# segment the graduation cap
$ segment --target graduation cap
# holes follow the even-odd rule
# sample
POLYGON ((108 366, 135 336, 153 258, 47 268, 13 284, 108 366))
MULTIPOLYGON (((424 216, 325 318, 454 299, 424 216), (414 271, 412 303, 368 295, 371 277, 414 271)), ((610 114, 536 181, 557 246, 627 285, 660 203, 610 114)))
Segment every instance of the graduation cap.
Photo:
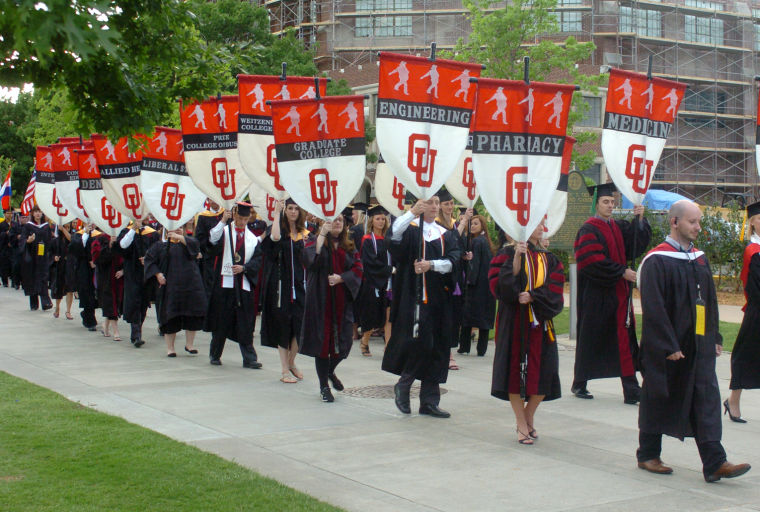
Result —
POLYGON ((363 212, 367 212, 368 208, 368 204, 363 202, 356 202, 351 205, 349 205, 352 210, 358 210, 363 212))
POLYGON ((444 187, 442 187, 436 194, 436 195, 439 199, 440 202, 444 202, 453 201, 453 197, 449 191, 444 187))
POLYGON ((614 183, 605 183, 599 185, 591 186, 587 186, 587 189, 590 196, 597 198, 607 196, 614 197, 614 193, 617 190, 614 183))
POLYGON ((348 206, 342 210, 342 214, 344 217, 348 217, 350 218, 352 214, 352 210, 353 210, 351 206, 348 206))
POLYGON ((298 206, 296 202, 290 197, 288 197, 285 202, 285 206, 294 205, 298 206))
POLYGON ((747 218, 750 218, 756 215, 760 214, 760 201, 749 205, 746 208, 747 218))
POLYGON ((373 206, 367 211, 367 215, 370 217, 381 214, 386 216, 389 212, 382 206, 378 204, 378 205, 373 206))
POLYGON ((237 214, 242 217, 246 217, 250 216, 252 207, 251 208, 251 204, 244 202, 238 202, 236 205, 237 214))

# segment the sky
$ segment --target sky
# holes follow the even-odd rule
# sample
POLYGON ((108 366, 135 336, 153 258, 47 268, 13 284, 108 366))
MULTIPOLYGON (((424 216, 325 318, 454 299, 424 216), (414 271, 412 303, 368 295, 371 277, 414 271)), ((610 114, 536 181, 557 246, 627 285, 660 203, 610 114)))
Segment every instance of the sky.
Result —
MULTIPOLYGON (((13 103, 17 101, 18 96, 20 92, 20 89, 16 87, 10 88, 4 86, 0 86, 0 101, 9 101, 13 103)), ((23 90, 25 92, 32 92, 34 88, 33 89, 33 84, 28 83, 24 85, 23 90)))

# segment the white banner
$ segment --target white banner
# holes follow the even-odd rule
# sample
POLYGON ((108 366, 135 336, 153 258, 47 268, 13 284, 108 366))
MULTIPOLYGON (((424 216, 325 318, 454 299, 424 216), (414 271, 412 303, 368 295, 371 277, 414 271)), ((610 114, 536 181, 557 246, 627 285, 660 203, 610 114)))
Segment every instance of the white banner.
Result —
POLYGON ((58 195, 55 185, 55 174, 53 164, 53 150, 47 146, 37 146, 36 151, 35 172, 36 170, 35 199, 37 204, 48 219, 59 225, 63 225, 76 219, 76 216, 72 210, 68 210, 63 204, 58 195))
POLYGON ((130 218, 120 213, 108 200, 105 195, 103 189, 94 149, 86 148, 77 151, 80 183, 80 194, 81 200, 90 220, 103 232, 111 236, 117 236, 123 228, 127 227, 130 218))
MULTIPOLYGON (((62 203, 64 207, 74 214, 77 218, 84 222, 89 222, 87 215, 82 204, 79 189, 78 162, 77 157, 74 151, 83 147, 77 138, 75 142, 65 142, 51 145, 53 160, 53 166, 55 173, 55 186, 58 200, 62 203)), ((85 141, 86 143, 91 145, 91 141, 85 141)))
MULTIPOLYGON (((142 155, 141 150, 137 149, 130 151, 127 137, 123 137, 114 143, 103 135, 93 134, 91 138, 93 142, 104 194, 112 205, 123 215, 129 219, 144 220, 148 217, 149 211, 144 202, 142 191, 140 185, 140 174, 142 155)), ((136 136, 140 141, 145 138, 141 135, 136 136)))
POLYGON ((403 215, 405 208, 405 204, 406 190, 404 186, 394 175, 388 165, 381 156, 377 165, 375 173, 374 190, 375 196, 379 204, 385 208, 392 215, 397 217, 403 215))

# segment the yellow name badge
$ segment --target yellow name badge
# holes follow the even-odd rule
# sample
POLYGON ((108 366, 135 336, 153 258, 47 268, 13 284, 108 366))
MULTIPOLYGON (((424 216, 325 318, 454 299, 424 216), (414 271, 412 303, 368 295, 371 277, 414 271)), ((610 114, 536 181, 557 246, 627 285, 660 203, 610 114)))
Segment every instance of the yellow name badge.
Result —
POLYGON ((39 243, 38 246, 37 256, 44 256, 45 254, 45 246, 43 243, 39 243))
POLYGON ((696 335, 701 336, 705 336, 705 305, 698 301, 696 305, 696 318, 695 327, 696 335))

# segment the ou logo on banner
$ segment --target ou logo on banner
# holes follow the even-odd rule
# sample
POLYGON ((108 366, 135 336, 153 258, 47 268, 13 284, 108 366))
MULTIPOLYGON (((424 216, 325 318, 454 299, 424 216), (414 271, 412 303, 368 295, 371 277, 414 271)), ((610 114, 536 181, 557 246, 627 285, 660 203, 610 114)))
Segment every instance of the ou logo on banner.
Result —
POLYGON ((81 201, 80 190, 78 187, 76 190, 76 199, 77 207, 84 212, 84 207, 81 201))
POLYGON ((117 228, 121 225, 122 221, 121 214, 107 202, 107 200, 104 195, 101 200, 102 215, 103 219, 107 221, 108 225, 112 228, 117 228))
POLYGON ((427 187, 431 185, 433 180, 434 168, 437 151, 430 148, 430 136, 423 134, 413 134, 409 137, 408 146, 408 158, 407 163, 408 167, 416 176, 416 183, 422 187, 427 187))
POLYGON ((464 161, 462 181, 462 185, 466 188, 467 192, 467 196, 471 201, 475 199, 475 184, 474 175, 472 167, 472 158, 468 156, 464 161))
POLYGON ((526 226, 530 217, 530 208, 532 183, 526 180, 516 181, 516 175, 524 175, 527 179, 528 168, 523 166, 516 166, 508 169, 506 173, 506 205, 508 209, 516 212, 518 223, 522 226, 526 226))
POLYGON ((404 210, 405 189, 402 183, 398 181, 398 179, 394 176, 392 191, 392 196, 397 200, 397 206, 399 210, 404 210))
POLYGON ((327 169, 323 168, 311 170, 309 177, 312 200, 315 204, 319 205, 323 213, 326 217, 330 217, 334 215, 336 210, 336 203, 337 195, 336 190, 337 184, 337 180, 331 181, 327 169))
POLYGON ((141 194, 136 184, 132 183, 128 184, 125 184, 122 188, 123 197, 126 208, 132 212, 133 218, 139 219, 138 211, 141 206, 141 194))
POLYGON ((178 184, 170 182, 168 182, 163 185, 160 202, 160 206, 166 211, 166 217, 171 220, 180 220, 181 216, 185 194, 180 194, 178 184))
POLYGON ((236 187, 234 177, 235 173, 235 169, 229 169, 226 158, 216 158, 211 161, 212 171, 212 177, 213 183, 220 191, 222 199, 228 200, 235 199, 236 195, 236 187))
POLYGON ((68 211, 64 208, 57 195, 57 190, 53 189, 52 204, 56 209, 57 214, 61 217, 65 217, 68 215, 68 211))
POLYGON ((268 219, 269 221, 274 222, 274 215, 275 203, 276 201, 274 197, 267 194, 266 199, 266 207, 268 219))
POLYGON ((266 171, 268 175, 274 179, 274 185, 277 191, 282 191, 286 190, 280 185, 279 178, 279 174, 277 160, 275 150, 275 145, 271 144, 267 148, 267 162, 266 171))
POLYGON ((625 176, 632 180, 632 188, 634 192, 645 194, 651 179, 652 169, 654 162, 646 159, 646 146, 634 144, 629 147, 627 157, 625 171, 625 176))

